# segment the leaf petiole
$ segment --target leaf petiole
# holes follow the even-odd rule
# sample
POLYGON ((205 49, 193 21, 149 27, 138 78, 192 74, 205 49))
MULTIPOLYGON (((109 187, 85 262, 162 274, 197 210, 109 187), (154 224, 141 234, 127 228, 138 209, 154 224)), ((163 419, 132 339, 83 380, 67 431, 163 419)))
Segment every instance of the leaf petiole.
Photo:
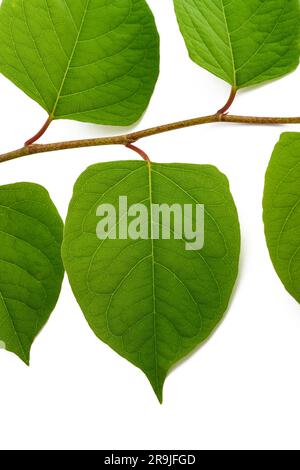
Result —
POLYGON ((31 138, 27 141, 25 142, 24 146, 27 147, 33 144, 42 137, 49 127, 52 121, 52 118, 49 116, 47 120, 40 130, 31 138))
POLYGON ((228 110, 229 110, 233 103, 237 94, 238 89, 235 87, 233 87, 232 86, 230 95, 227 101, 223 107, 219 110, 217 112, 218 115, 222 115, 226 114, 228 110))
POLYGON ((128 143, 127 145, 126 143, 126 148, 130 149, 134 151, 142 157, 144 161, 149 162, 150 162, 150 159, 148 155, 141 149, 134 145, 130 143, 128 143))

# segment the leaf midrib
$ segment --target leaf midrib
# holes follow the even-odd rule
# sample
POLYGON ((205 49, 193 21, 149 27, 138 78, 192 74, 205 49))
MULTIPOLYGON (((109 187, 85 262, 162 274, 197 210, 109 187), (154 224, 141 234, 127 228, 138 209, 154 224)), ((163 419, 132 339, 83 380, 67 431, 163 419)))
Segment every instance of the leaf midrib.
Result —
POLYGON ((160 391, 158 375, 158 360, 157 347, 156 324, 156 299, 155 276, 155 259, 154 246, 154 242, 152 234, 153 230, 153 196, 152 175, 152 171, 151 162, 147 162, 148 168, 149 192, 150 216, 151 237, 150 235, 151 245, 151 251, 152 275, 152 283, 153 305, 153 332, 154 346, 155 368, 156 393, 160 391))
POLYGON ((230 34, 227 18, 225 8, 223 0, 220 0, 222 8, 222 13, 223 13, 226 30, 227 35, 228 39, 229 47, 232 59, 232 63, 233 81, 233 86, 236 87, 237 82, 236 78, 236 74, 235 59, 232 45, 231 36, 231 32, 230 34))
POLYGON ((55 113, 65 84, 69 71, 72 62, 78 45, 80 36, 85 22, 86 17, 90 4, 90 0, 87 0, 87 1, 82 19, 78 31, 70 57, 68 62, 66 68, 61 84, 60 89, 59 87, 57 98, 52 111, 50 114, 50 118, 53 119, 55 118, 55 113))

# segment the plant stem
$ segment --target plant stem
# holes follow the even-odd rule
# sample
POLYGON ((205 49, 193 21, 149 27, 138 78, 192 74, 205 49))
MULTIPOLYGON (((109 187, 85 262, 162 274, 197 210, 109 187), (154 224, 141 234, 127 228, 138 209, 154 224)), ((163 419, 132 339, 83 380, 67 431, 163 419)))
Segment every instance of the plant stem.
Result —
POLYGON ((143 138, 144 138, 167 132, 210 123, 234 123, 256 125, 267 125, 300 124, 300 117, 264 117, 240 116, 217 113, 213 115, 200 117, 159 126, 140 131, 118 136, 108 137, 103 137, 91 139, 68 141, 55 143, 28 145, 14 151, 0 155, 0 163, 31 155, 70 149, 89 147, 115 145, 125 145, 132 144, 143 138))
POLYGON ((52 118, 49 116, 47 120, 40 130, 35 134, 32 138, 25 142, 24 147, 29 146, 33 144, 41 137, 42 137, 49 127, 52 121, 52 118))

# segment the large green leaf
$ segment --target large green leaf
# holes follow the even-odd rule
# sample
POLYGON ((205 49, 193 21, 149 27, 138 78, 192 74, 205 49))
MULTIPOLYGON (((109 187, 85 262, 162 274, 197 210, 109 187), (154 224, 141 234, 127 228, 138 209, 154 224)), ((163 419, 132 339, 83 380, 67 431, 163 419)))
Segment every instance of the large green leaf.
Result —
POLYGON ((158 75, 159 57, 159 40, 152 13, 144 0, 3 0, 0 12, 0 71, 37 102, 49 113, 51 119, 72 119, 100 124, 119 125, 128 125, 136 121, 144 111, 148 104, 158 75))
POLYGON ((237 88, 245 87, 280 77, 294 70, 299 65, 299 33, 300 23, 299 0, 174 0, 177 18, 191 57, 195 62, 220 78, 237 88))
POLYGON ((264 211, 265 234, 271 258, 276 271, 284 285, 290 294, 300 303, 300 133, 284 133, 274 150, 266 175, 263 205, 264 211))
MULTIPOLYGON (((230 192, 227 179, 215 167, 183 164, 149 164, 142 162, 129 161, 94 165, 87 169, 76 183, 66 223, 63 247, 63 258, 73 291, 91 327, 98 337, 131 362, 144 371, 159 399, 162 400, 162 389, 168 370, 208 337, 221 319, 226 310, 237 275, 240 245, 240 236, 237 212, 230 192), (155 239, 146 236, 155 229, 154 217, 150 210, 150 204, 189 204, 196 208, 197 203, 205 205, 205 242, 203 250, 193 251, 187 248, 186 237, 182 236, 171 226, 171 239, 155 239), (96 235, 96 228, 100 218, 96 216, 99 205, 109 203, 117 207, 120 196, 128 196, 128 206, 142 202, 148 210, 146 235, 143 239, 112 239, 108 236, 100 240, 96 235)), ((112 229, 119 227, 118 222, 112 229)))
POLYGON ((34 339, 46 322, 56 303, 60 292, 64 272, 60 252, 62 239, 63 223, 46 190, 38 185, 27 183, 22 183, 0 187, 0 342, 8 350, 18 355, 25 363, 29 363, 30 348, 34 339))

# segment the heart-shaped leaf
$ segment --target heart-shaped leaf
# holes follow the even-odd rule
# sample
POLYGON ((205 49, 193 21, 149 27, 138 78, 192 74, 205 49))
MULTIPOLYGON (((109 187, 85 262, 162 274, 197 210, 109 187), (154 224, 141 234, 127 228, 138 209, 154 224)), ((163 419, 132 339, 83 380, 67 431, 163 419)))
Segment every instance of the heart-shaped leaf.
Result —
POLYGON ((38 185, 27 183, 22 183, 0 187, 0 342, 8 350, 18 355, 25 363, 29 364, 30 349, 34 339, 46 322, 55 306, 60 292, 64 271, 60 254, 63 228, 63 223, 46 190, 38 185))
POLYGON ((73 291, 91 327, 98 337, 139 368, 146 374, 157 396, 161 402, 163 385, 169 369, 198 346, 211 334, 226 310, 237 276, 240 245, 240 237, 238 217, 226 178, 215 167, 183 164, 149 164, 142 162, 129 161, 94 165, 87 169, 76 183, 66 223, 62 254, 73 291), (185 228, 192 220, 198 236, 196 246, 185 228), (200 232, 197 211, 204 204, 204 218, 205 234, 200 232), (183 216, 172 223, 172 209, 176 211, 184 213, 185 227, 182 231, 183 216), (109 207, 119 215, 115 220, 111 213, 106 221, 100 218, 109 207), (166 218, 157 218, 157 204, 166 210, 166 218), (201 250, 201 238, 204 234, 204 246, 201 250), (125 197, 128 210, 123 206, 125 197), (163 234, 156 232, 163 227, 163 234), (130 222, 127 228, 127 214, 130 222), (107 231, 102 232, 107 224, 107 231))
POLYGON ((215 75, 237 88, 245 87, 280 77, 294 70, 299 65, 299 37, 300 19, 299 0, 174 0, 178 22, 192 60, 215 75))
POLYGON ((263 202, 264 214, 265 233, 268 247, 273 264, 277 273, 288 292, 300 303, 300 133, 284 133, 275 148, 266 174, 264 196, 263 202))
POLYGON ((159 57, 159 39, 152 13, 144 0, 3 0, 0 11, 0 71, 37 102, 48 112, 50 119, 71 119, 99 124, 118 125, 128 125, 138 120, 148 105, 158 75, 159 57))

